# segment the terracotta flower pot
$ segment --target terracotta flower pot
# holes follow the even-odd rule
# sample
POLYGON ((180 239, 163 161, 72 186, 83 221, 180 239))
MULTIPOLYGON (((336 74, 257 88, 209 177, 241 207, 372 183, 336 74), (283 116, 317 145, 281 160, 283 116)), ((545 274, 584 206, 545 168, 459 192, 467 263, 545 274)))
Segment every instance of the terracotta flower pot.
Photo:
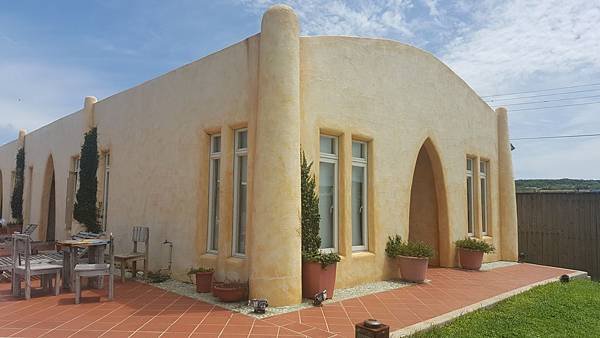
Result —
POLYGON ((196 272, 195 277, 196 275, 196 291, 199 293, 206 293, 211 292, 212 281, 213 271, 208 271, 210 272, 196 272))
POLYGON ((305 298, 313 299, 316 294, 326 289, 327 291, 327 299, 331 299, 334 294, 336 275, 336 271, 337 263, 330 264, 323 268, 319 262, 302 262, 302 296, 305 298))
POLYGON ((215 283, 212 287, 212 294, 219 299, 224 302, 239 302, 245 300, 247 297, 247 291, 246 287, 237 285, 235 286, 230 286, 224 283, 215 283))
POLYGON ((411 282, 422 283, 426 279, 426 275, 427 271, 429 258, 422 257, 398 256, 398 259, 401 277, 404 280, 411 282))
POLYGON ((461 248, 459 248, 459 258, 460 264, 463 269, 475 270, 479 270, 481 267, 484 253, 482 251, 478 251, 461 248))

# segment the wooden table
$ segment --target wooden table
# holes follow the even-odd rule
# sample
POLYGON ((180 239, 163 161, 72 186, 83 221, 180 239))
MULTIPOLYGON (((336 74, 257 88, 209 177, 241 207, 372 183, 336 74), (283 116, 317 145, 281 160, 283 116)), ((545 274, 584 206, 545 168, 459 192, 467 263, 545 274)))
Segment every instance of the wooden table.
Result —
MULTIPOLYGON (((93 264, 99 264, 104 262, 104 250, 109 241, 104 239, 69 239, 69 240, 56 241, 57 251, 63 251, 63 287, 74 291, 75 282, 74 277, 74 269, 79 257, 83 250, 87 249, 88 263, 93 264)), ((94 277, 88 279, 88 286, 94 288, 102 288, 102 277, 94 277)))

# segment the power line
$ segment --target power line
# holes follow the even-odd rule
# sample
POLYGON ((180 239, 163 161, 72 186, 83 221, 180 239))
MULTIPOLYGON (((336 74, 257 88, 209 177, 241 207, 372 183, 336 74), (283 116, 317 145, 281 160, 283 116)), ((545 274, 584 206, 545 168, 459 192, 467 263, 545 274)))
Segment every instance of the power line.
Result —
POLYGON ((556 93, 544 94, 527 96, 511 98, 501 99, 503 98, 497 99, 487 99, 483 101, 486 101, 490 102, 503 101, 509 101, 521 99, 525 99, 532 98, 550 96, 565 95, 569 94, 587 92, 600 90, 600 88, 596 88, 598 89, 581 90, 577 91, 573 91, 560 93, 556 93))
POLYGON ((575 104, 562 105, 554 106, 543 107, 529 108, 516 109, 508 110, 512 112, 521 111, 535 110, 548 109, 561 108, 566 107, 577 106, 595 104, 599 104, 600 102, 600 101, 596 101, 592 102, 575 104))
POLYGON ((510 106, 524 105, 541 103, 554 102, 571 100, 584 99, 595 98, 600 97, 600 95, 594 95, 592 96, 588 96, 572 98, 565 98, 548 100, 534 101, 520 103, 516 103, 512 104, 510 103, 505 105, 510 106))
POLYGON ((543 92, 556 90, 563 89, 575 88, 591 86, 599 86, 600 84, 600 83, 591 83, 593 84, 578 85, 562 87, 551 88, 547 89, 539 90, 526 91, 509 93, 499 94, 481 96, 482 98, 489 97, 506 96, 513 95, 530 93, 543 92))
POLYGON ((590 137, 595 137, 600 136, 600 133, 595 133, 593 134, 582 134, 562 135, 548 136, 528 137, 513 138, 509 139, 512 141, 521 140, 528 140, 549 139, 556 139, 569 138, 590 137))

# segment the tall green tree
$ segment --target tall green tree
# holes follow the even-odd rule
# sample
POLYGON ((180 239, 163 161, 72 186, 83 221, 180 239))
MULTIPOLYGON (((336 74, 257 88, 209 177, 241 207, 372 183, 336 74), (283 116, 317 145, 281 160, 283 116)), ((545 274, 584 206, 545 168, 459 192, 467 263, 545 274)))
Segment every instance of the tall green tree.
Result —
POLYGON ((87 230, 91 232, 97 233, 101 232, 101 227, 98 222, 97 215, 97 171, 99 159, 97 141, 97 129, 93 128, 85 134, 84 142, 81 149, 79 177, 79 188, 76 194, 76 201, 73 216, 78 222, 86 226, 87 230))
POLYGON ((23 201, 24 179, 25 157, 24 147, 22 147, 17 151, 16 162, 15 182, 14 186, 11 199, 11 214, 13 219, 18 223, 23 223, 23 201))
POLYGON ((301 227, 302 249, 303 258, 313 257, 319 253, 319 249, 321 245, 321 239, 319 233, 319 224, 320 220, 319 209, 319 197, 316 191, 315 175, 311 172, 313 163, 307 161, 304 151, 301 151, 301 227))

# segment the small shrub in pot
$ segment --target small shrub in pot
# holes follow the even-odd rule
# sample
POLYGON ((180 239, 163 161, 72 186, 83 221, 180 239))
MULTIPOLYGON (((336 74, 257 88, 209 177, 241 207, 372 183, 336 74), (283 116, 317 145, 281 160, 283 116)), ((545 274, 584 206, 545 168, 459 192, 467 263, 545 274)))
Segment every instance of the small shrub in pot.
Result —
POLYGON ((399 235, 389 236, 386 245, 386 256, 393 258, 397 258, 399 265, 401 278, 407 281, 420 283, 425 280, 429 259, 434 256, 434 251, 432 247, 426 243, 420 242, 403 241, 399 235))
POLYGON ((191 268, 187 273, 191 280, 191 276, 195 276, 196 284, 196 291, 199 293, 206 293, 211 292, 212 280, 214 269, 212 268, 206 268, 200 267, 198 268, 191 268))
POLYGON ((481 240, 473 238, 467 237, 460 240, 458 240, 454 243, 459 250, 459 259, 461 267, 465 269, 474 270, 479 270, 481 267, 484 253, 490 253, 495 251, 495 247, 493 245, 481 240))

